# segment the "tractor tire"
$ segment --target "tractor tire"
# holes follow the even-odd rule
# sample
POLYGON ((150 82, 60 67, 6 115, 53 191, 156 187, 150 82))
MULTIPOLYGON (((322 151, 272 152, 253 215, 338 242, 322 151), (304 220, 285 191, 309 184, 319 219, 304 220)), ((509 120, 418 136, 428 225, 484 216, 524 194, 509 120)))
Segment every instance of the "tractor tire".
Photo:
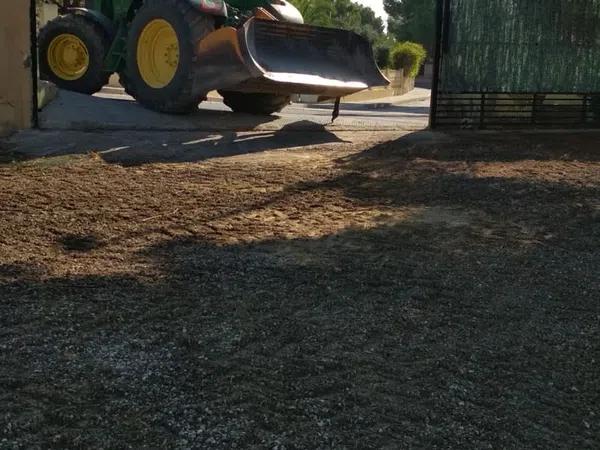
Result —
POLYGON ((41 30, 38 38, 40 78, 54 83, 60 88, 90 95, 99 91, 108 81, 111 74, 104 71, 104 62, 110 43, 108 38, 100 26, 80 16, 69 14, 54 19, 46 24, 41 30))
POLYGON ((257 115, 270 115, 279 112, 290 103, 290 96, 272 94, 256 93, 246 93, 230 91, 218 91, 223 98, 223 103, 235 112, 239 112, 257 115))
POLYGON ((206 93, 195 88, 195 79, 200 66, 195 53, 195 44, 215 29, 215 21, 213 17, 203 13, 192 7, 188 0, 145 0, 133 19, 128 33, 127 52, 124 69, 120 73, 120 81, 127 93, 135 98, 141 105, 156 111, 175 114, 189 113, 196 109, 199 103, 206 98, 206 93))

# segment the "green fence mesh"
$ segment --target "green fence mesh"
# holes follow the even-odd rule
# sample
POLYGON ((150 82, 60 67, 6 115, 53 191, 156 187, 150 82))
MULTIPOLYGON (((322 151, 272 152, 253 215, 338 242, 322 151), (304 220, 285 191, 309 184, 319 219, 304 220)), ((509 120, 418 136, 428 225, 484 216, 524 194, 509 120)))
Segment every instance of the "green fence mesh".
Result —
POLYGON ((442 62, 440 90, 447 93, 472 92, 508 92, 517 93, 538 92, 585 93, 600 92, 600 0, 451 0, 448 40, 442 62))

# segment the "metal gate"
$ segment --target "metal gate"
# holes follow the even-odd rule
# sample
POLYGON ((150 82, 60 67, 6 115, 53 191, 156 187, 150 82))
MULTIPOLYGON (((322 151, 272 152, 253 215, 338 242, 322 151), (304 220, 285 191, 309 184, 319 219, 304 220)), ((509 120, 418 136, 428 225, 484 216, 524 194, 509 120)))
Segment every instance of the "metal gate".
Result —
POLYGON ((600 128, 600 0, 438 0, 438 36, 436 52, 436 63, 432 99, 431 126, 473 128, 525 127, 600 128))

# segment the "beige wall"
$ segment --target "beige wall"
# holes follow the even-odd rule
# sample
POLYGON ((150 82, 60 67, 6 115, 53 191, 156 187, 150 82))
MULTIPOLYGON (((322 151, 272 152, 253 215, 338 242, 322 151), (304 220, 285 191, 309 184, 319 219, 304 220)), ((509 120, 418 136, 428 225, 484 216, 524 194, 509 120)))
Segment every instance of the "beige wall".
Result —
POLYGON ((30 64, 30 36, 29 1, 21 0, 0 0, 0 132, 0 136, 14 130, 31 126, 32 104, 32 84, 30 64))

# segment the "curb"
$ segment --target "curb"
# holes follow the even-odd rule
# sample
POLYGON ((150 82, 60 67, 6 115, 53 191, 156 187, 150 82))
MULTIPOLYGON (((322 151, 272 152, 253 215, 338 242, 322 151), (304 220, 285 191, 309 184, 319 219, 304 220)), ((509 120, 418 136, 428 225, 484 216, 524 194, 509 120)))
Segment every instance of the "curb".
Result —
POLYGON ((414 102, 419 102, 423 101, 430 100, 431 96, 429 95, 425 95, 421 96, 408 99, 397 101, 389 104, 393 105, 401 105, 414 102))
MULTIPOLYGON (((409 98, 403 100, 399 100, 394 102, 379 102, 371 101, 370 103, 354 102, 342 102, 341 105, 342 111, 344 105, 362 105, 366 109, 382 109, 389 108, 395 106, 400 106, 405 104, 430 100, 430 95, 425 95, 417 97, 409 98)), ((321 108, 326 105, 333 107, 333 103, 325 102, 319 103, 298 103, 298 105, 303 105, 307 107, 317 108, 321 108)))

